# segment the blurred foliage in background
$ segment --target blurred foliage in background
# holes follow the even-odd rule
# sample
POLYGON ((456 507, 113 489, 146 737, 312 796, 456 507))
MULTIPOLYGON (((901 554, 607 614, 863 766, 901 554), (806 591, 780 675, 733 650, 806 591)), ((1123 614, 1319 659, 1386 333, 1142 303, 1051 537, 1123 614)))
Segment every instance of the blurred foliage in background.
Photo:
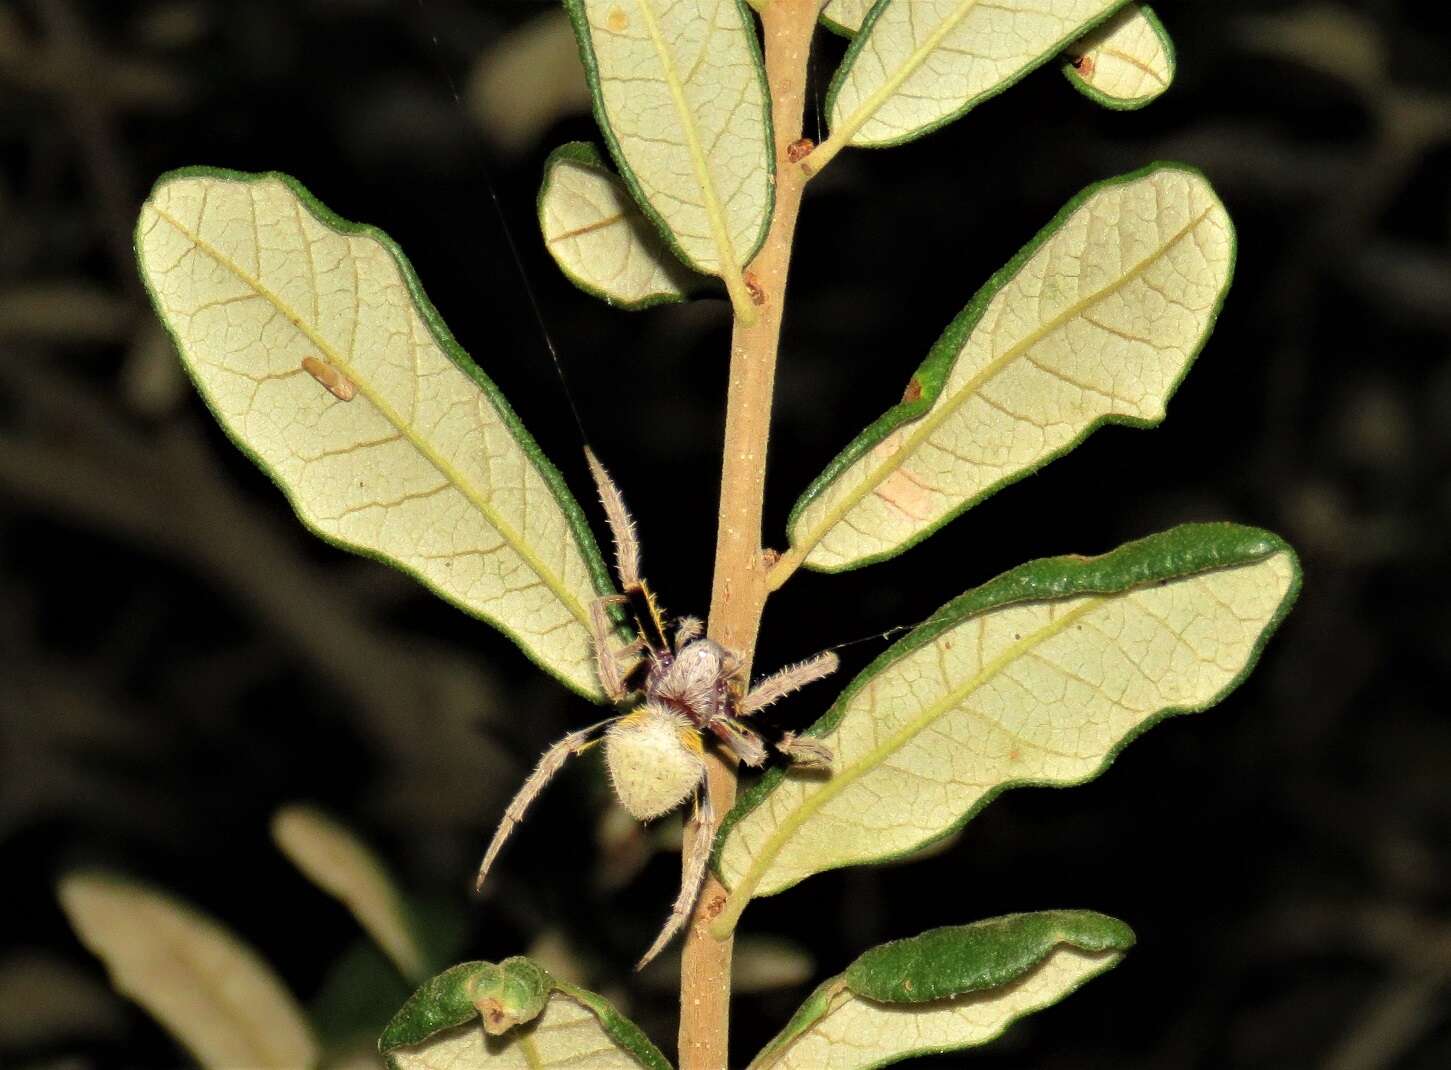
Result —
MULTIPOLYGON (((589 487, 572 418, 490 202, 490 173, 589 434, 639 516, 651 578, 670 610, 702 612, 708 597, 729 325, 723 302, 619 314, 571 288, 541 249, 533 207, 543 157, 563 139, 596 139, 572 38, 553 4, 478 0, 19 0, 0 4, 0 831, 9 906, 0 916, 0 1064, 27 1067, 164 1066, 182 1058, 159 1027, 110 991, 55 904, 54 881, 75 866, 100 864, 159 884, 208 909, 260 949, 304 1002, 326 1001, 357 954, 355 923, 272 849, 268 819, 283 804, 312 800, 361 829, 415 895, 462 926, 462 956, 495 959, 526 951, 563 976, 599 987, 661 1042, 674 1034, 673 966, 630 974, 677 882, 673 820, 643 831, 612 810, 596 763, 584 762, 545 796, 479 904, 465 895, 487 831, 540 749, 593 715, 493 630, 454 611, 399 574, 317 543, 205 413, 141 295, 129 242, 136 210, 157 173, 187 163, 289 171, 345 217, 376 223, 400 241, 454 333, 505 392, 583 499, 589 487)), ((952 312, 1072 194, 1090 182, 1165 157, 1201 166, 1223 195, 1242 237, 1237 280, 1216 333, 1156 432, 1112 429, 891 564, 841 577, 803 577, 770 605, 757 664, 763 669, 929 614, 948 575, 959 591, 1034 555, 1097 551, 1186 519, 1227 518, 1279 530, 1305 557, 1305 596, 1253 679, 1215 712, 1165 724, 1099 781, 1071 792, 1011 792, 928 861, 834 874, 754 907, 741 930, 760 938, 735 1008, 739 1052, 755 1051, 820 977, 880 940, 1016 909, 1091 906, 1129 921, 1140 944, 1110 978, 973 1057, 976 1066, 1443 1068, 1451 1063, 1451 554, 1451 13, 1423 0, 1342 3, 1179 0, 1158 6, 1180 52, 1176 87, 1144 112, 1104 113, 1047 68, 957 126, 888 154, 849 152, 809 192, 793 271, 768 490, 768 538, 807 479, 892 400, 952 312)), ((814 69, 822 90, 844 42, 824 34, 814 69)), ((791 723, 814 720, 828 695, 793 701, 791 723)), ((871 641, 843 650, 848 675, 882 648, 871 641)))

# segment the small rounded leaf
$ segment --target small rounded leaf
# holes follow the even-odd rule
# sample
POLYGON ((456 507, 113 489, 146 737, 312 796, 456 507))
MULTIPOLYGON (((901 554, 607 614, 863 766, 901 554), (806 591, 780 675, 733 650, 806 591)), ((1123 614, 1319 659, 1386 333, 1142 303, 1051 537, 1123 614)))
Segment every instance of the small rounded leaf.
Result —
POLYGON ((686 300, 688 291, 698 288, 706 281, 685 267, 666 246, 655 226, 645 217, 622 182, 588 143, 572 142, 554 151, 546 162, 544 181, 538 197, 538 214, 545 245, 565 275, 580 288, 616 306, 631 310, 686 300))
POLYGON ((278 811, 272 819, 271 830, 275 844, 313 883, 342 902, 408 981, 418 982, 427 973, 427 958, 419 942, 407 904, 381 860, 351 830, 320 811, 297 804, 278 811))
POLYGON ((267 1070, 292 1070, 313 1065, 318 1056, 318 1046, 299 1006, 277 976, 255 952, 221 924, 179 900, 137 882, 98 873, 75 873, 61 879, 56 893, 72 927, 85 945, 107 965, 114 988, 138 1002, 205 1066, 228 1070, 242 1065, 267 1070))
POLYGON ((1131 3, 1067 49, 1064 73, 1074 87, 1094 101, 1114 110, 1132 110, 1140 108, 1155 100, 1168 89, 1176 73, 1176 60, 1172 41, 1154 11, 1145 4, 1131 3))
POLYGON ((954 832, 1004 789, 1016 786, 1079 784, 1100 774, 1129 741, 1168 715, 1207 709, 1239 684, 1299 591, 1299 567, 1292 549, 1270 532, 1227 524, 1186 525, 1121 547, 1101 557, 1058 557, 1027 563, 957 598, 864 669, 807 735, 821 740, 836 756, 828 779, 780 769, 769 773, 729 812, 717 842, 716 867, 731 893, 712 931, 729 932, 750 897, 778 893, 816 872, 901 857, 954 832))
POLYGON ((606 569, 580 510, 561 479, 495 387, 454 341, 399 248, 380 231, 339 219, 287 176, 190 169, 163 176, 142 208, 135 239, 143 280, 190 373, 224 430, 281 485, 305 525, 331 542, 378 558, 414 575, 450 602, 501 627, 535 661, 583 695, 604 699, 595 675, 588 619, 590 602, 610 587, 606 569))
POLYGON ((750 1070, 869 1070, 918 1055, 951 1051, 983 1044, 997 1037, 1018 1018, 1058 1002, 1084 982, 1116 965, 1135 938, 1122 922, 1090 911, 1048 911, 990 919, 969 925, 941 928, 875 948, 863 954, 841 975, 822 984, 775 1039, 750 1063, 750 1070))

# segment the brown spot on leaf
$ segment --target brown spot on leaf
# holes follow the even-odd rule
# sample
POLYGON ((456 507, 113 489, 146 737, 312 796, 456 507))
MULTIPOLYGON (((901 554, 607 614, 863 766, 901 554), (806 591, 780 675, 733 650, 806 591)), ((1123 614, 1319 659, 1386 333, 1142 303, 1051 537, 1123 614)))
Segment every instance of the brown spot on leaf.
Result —
POLYGON ((908 403, 915 402, 921 399, 923 392, 922 385, 918 379, 914 376, 909 382, 903 394, 902 403, 908 403))
POLYGON ((622 8, 617 5, 611 8, 607 17, 607 25, 609 29, 617 33, 622 33, 629 27, 629 18, 622 8))
POLYGON ((345 402, 350 401, 356 396, 357 388, 355 384, 344 376, 335 368, 316 357, 309 356, 302 359, 301 367, 338 399, 345 402))
POLYGON ((811 138, 803 137, 787 145, 786 156, 789 163, 798 163, 805 158, 815 149, 815 143, 811 138))
POLYGON ((1095 68, 1095 63, 1091 54, 1085 54, 1072 60, 1072 65, 1079 74, 1085 78, 1091 77, 1095 68))

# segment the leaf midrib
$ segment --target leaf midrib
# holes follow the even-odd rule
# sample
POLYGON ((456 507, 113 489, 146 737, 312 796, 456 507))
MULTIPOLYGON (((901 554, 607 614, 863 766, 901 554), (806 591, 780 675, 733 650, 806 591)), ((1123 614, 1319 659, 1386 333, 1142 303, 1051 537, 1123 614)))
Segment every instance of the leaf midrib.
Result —
MULTIPOLYGON (((1008 646, 964 683, 929 705, 915 718, 852 764, 850 769, 834 773, 817 791, 805 799, 771 834, 746 871, 730 892, 742 902, 748 900, 786 843, 809 818, 862 777, 877 767, 914 737, 941 717, 951 712, 970 695, 1029 650, 1061 633, 1070 625, 1112 599, 1123 596, 1124 591, 1110 595, 1085 598, 1084 605, 1073 608, 1060 617, 1008 646)), ((978 618, 971 615, 945 635, 978 618)), ((920 648, 903 654, 894 666, 917 652, 920 648)), ((862 688, 886 675, 890 666, 862 688)))
MULTIPOLYGON (((792 551, 805 561, 825 536, 893 472, 907 462, 918 447, 970 397, 976 395, 984 385, 1044 338, 1139 277, 1203 222, 1216 206, 1212 204, 1154 252, 1108 286, 1075 303, 1007 349, 922 418, 914 431, 894 453, 884 459, 813 528, 809 537, 793 543, 792 551)), ((954 361, 960 358, 980 323, 963 342, 954 361)), ((1016 272, 1010 283, 1020 277, 1016 272)))
POLYGON ((741 268, 728 232, 722 208, 709 172, 709 164, 704 153, 694 118, 694 112, 686 98, 671 54, 663 37, 654 11, 649 0, 636 0, 661 65, 662 73, 680 121, 697 181, 699 185, 719 257, 722 278, 734 279, 741 275, 741 268))
POLYGON ((585 628, 589 627, 587 613, 574 596, 537 557, 511 525, 501 519, 485 498, 465 477, 425 441, 379 393, 363 375, 280 297, 230 257, 153 203, 148 207, 198 248, 230 271, 260 297, 273 305, 326 356, 328 362, 357 386, 358 393, 374 406, 423 457, 480 512, 525 563, 585 628))

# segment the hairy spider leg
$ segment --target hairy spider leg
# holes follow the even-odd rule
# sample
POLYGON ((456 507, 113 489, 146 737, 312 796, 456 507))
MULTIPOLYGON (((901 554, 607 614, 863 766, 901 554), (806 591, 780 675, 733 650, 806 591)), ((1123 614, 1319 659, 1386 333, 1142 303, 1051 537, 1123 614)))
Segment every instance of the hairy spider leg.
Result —
POLYGON ((672 648, 668 639, 663 616, 655 596, 646 583, 642 580, 625 588, 623 596, 628 611, 634 619, 638 633, 644 639, 645 645, 659 655, 669 654, 672 648))
POLYGON ((640 562, 640 545, 634 521, 627 509, 620 491, 590 448, 586 445, 585 454, 588 466, 597 488, 614 541, 616 553, 616 570, 622 587, 627 590, 641 583, 640 562))
POLYGON ((475 883, 475 892, 481 891, 489 870, 507 838, 523 819, 528 808, 537 796, 571 756, 581 754, 596 742, 590 736, 618 719, 612 717, 581 730, 568 734, 549 748, 509 804, 482 861, 475 883))
POLYGON ((703 781, 695 796, 695 821, 694 832, 682 862, 682 881, 680 890, 669 917, 654 941, 635 967, 637 971, 643 968, 658 955, 685 924, 703 885, 715 830, 715 817, 708 790, 703 781))
POLYGON ((742 716, 753 714, 799 689, 836 671, 839 666, 839 659, 834 652, 826 651, 802 662, 782 668, 762 679, 739 702, 739 712, 742 716))

